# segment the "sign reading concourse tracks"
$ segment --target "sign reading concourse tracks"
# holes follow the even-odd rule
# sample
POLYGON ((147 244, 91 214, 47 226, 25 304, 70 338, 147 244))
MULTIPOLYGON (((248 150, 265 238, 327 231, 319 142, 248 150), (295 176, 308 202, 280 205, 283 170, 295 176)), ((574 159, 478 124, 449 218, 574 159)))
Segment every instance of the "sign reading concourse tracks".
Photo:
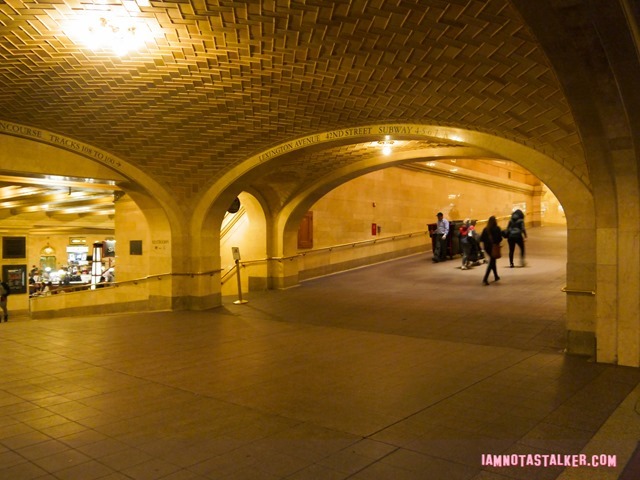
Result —
MULTIPOLYGON (((434 138, 442 140, 461 141, 457 129, 444 127, 406 124, 364 126, 341 129, 307 136, 284 143, 258 154, 254 159, 260 163, 288 152, 315 145, 328 142, 349 139, 360 139, 364 137, 391 136, 434 138)), ((40 129, 4 121, 0 121, 0 133, 32 140, 44 143, 77 153, 85 157, 99 162, 109 167, 120 170, 123 165, 119 159, 104 151, 70 138, 40 129)))
POLYGON ((95 160, 114 169, 120 169, 122 165, 120 160, 107 153, 92 146, 47 131, 8 122, 0 121, 0 134, 6 134, 40 142, 68 150, 79 154, 90 159, 95 160))

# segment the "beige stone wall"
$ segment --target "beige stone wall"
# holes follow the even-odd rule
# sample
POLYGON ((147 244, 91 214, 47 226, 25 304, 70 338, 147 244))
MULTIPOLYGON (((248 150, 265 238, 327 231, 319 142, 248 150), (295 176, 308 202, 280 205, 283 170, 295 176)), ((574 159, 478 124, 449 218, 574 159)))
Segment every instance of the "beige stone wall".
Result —
POLYGON ((541 198, 541 220, 544 225, 566 225, 566 216, 561 204, 549 189, 543 186, 541 198))
POLYGON ((497 179, 505 181, 510 181, 533 186, 539 184, 538 178, 527 170, 514 163, 509 161, 474 159, 457 159, 437 163, 445 163, 479 173, 489 175, 497 179))
POLYGON ((525 205, 527 210, 532 210, 533 188, 521 185, 527 193, 516 192, 464 181, 397 168, 388 168, 359 177, 333 190, 312 207, 314 218, 314 249, 332 245, 373 239, 371 224, 375 223, 381 227, 380 237, 427 230, 427 224, 436 222, 436 212, 442 211, 449 220, 462 220, 466 218, 485 219, 492 215, 499 217, 510 215, 514 206, 525 205))
POLYGON ((126 195, 115 202, 116 211, 115 218, 116 248, 116 281, 120 282, 143 277, 149 274, 149 261, 154 248, 151 241, 148 223, 143 213, 133 201, 126 195), (142 255, 130 255, 130 244, 131 240, 142 240, 142 255))

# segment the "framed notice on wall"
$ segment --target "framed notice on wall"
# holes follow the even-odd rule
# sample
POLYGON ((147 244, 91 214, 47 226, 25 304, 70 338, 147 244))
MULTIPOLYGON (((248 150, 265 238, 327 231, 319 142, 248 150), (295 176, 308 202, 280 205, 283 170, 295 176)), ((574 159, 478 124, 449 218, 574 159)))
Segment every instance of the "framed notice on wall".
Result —
POLYGON ((130 240, 130 255, 142 255, 142 249, 143 247, 142 240, 130 240))
POLYGON ((27 264, 23 265, 2 265, 2 277, 4 281, 8 283, 11 293, 27 293, 27 264))
POLYGON ((2 236, 2 257, 6 259, 19 259, 26 258, 26 237, 6 237, 2 236))
POLYGON ((115 240, 111 239, 112 240, 105 240, 103 243, 103 257, 115 257, 115 240))

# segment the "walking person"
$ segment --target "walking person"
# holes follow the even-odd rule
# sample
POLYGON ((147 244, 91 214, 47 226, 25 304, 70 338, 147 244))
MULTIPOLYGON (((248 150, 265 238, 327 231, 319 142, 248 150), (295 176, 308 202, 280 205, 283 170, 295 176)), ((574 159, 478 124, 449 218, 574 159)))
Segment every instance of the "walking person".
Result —
POLYGON ((470 265, 471 243, 468 236, 472 235, 471 224, 471 219, 465 219, 464 223, 460 226, 459 231, 460 243, 462 250, 462 263, 461 270, 467 270, 470 265))
POLYGON ((518 245, 520 249, 520 266, 525 267, 525 241, 527 236, 524 219, 524 214, 520 209, 516 209, 513 213, 506 230, 509 249, 509 257, 510 267, 514 268, 514 254, 516 245, 518 245))
POLYGON ((447 245, 447 238, 449 231, 449 221, 445 219, 443 213, 439 212, 437 215, 436 229, 433 234, 434 236, 434 253, 433 262, 446 261, 447 245))
POLYGON ((500 249, 502 238, 502 233, 497 223, 495 216, 491 216, 488 220, 487 226, 483 230, 481 236, 481 240, 484 246, 485 253, 488 255, 490 260, 487 267, 483 280, 483 285, 489 285, 489 281, 488 281, 490 273, 493 272, 495 281, 500 281, 499 275, 498 277, 496 260, 500 257, 500 249))
POLYGON ((8 321, 8 313, 7 300, 10 293, 10 287, 6 282, 2 281, 0 284, 0 308, 2 311, 3 317, 3 321, 6 322, 8 321))

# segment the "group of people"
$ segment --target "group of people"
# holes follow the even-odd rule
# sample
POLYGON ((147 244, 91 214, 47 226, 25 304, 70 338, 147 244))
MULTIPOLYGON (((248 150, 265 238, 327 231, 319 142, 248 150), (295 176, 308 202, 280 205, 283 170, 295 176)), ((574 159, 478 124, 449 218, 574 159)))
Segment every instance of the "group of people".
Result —
MULTIPOLYGON (((462 264, 461 269, 466 270, 473 264, 477 262, 480 254, 480 242, 484 248, 484 253, 489 259, 483 281, 483 285, 489 285, 489 277, 493 272, 495 282, 500 280, 497 270, 496 260, 501 257, 501 242, 506 237, 509 248, 509 256, 510 268, 514 267, 514 257, 516 246, 520 249, 521 266, 525 265, 525 242, 527 235, 524 218, 524 213, 518 209, 513 212, 506 229, 501 230, 494 215, 489 218, 486 226, 479 236, 476 230, 476 221, 467 218, 459 228, 460 241, 462 252, 462 264)), ((433 262, 439 262, 446 259, 447 241, 450 225, 449 221, 445 219, 443 213, 439 212, 437 216, 436 228, 434 232, 434 251, 433 262)))
POLYGON ((30 296, 46 296, 51 294, 53 289, 53 282, 51 276, 50 269, 40 269, 34 265, 33 265, 29 273, 29 292, 30 296))
MULTIPOLYGON (((74 267, 72 271, 68 266, 63 266, 58 270, 52 273, 50 268, 39 269, 35 264, 29 272, 29 290, 30 296, 46 296, 53 293, 64 292, 64 288, 74 284, 89 284, 91 277, 88 268, 81 269, 74 267)), ((115 277, 114 266, 108 268, 104 268, 99 280, 100 287, 115 282, 115 277)))

